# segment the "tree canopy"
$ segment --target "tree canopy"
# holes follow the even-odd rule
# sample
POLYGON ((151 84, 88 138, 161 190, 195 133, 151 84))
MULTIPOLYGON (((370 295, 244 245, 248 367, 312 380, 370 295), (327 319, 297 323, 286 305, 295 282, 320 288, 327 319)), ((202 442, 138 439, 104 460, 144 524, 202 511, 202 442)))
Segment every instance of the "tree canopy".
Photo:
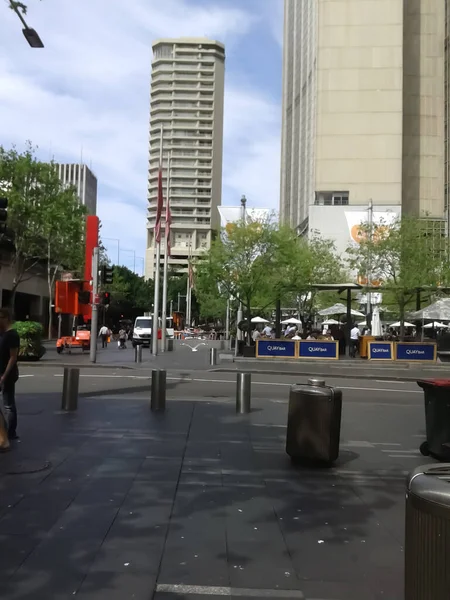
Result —
POLYGON ((370 272, 373 280, 378 280, 382 285, 380 291, 386 290, 396 303, 400 317, 402 337, 406 308, 415 296, 417 289, 426 286, 435 287, 449 283, 449 264, 442 233, 432 220, 406 216, 402 216, 391 223, 381 220, 372 227, 367 223, 361 224, 359 230, 359 244, 349 247, 348 252, 350 265, 354 270, 364 274, 370 272))
POLYGON ((49 297, 53 298, 54 284, 59 270, 79 270, 82 264, 85 221, 85 208, 80 204, 74 187, 66 187, 61 183, 53 163, 46 163, 38 160, 35 155, 35 149, 29 144, 22 154, 14 148, 6 150, 0 145, 0 192, 8 198, 7 228, 2 241, 10 239, 10 265, 13 271, 13 285, 11 299, 11 306, 13 310, 16 291, 22 282, 31 277, 32 273, 46 269, 49 288, 49 297))

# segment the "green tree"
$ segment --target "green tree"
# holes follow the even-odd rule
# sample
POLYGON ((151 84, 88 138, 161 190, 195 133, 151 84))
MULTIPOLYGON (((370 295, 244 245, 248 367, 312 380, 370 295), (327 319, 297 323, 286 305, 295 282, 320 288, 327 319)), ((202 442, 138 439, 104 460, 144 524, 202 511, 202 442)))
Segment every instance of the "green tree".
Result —
POLYGON ((309 239, 297 236, 295 231, 287 227, 282 227, 274 232, 276 251, 269 276, 280 300, 297 306, 298 313, 304 322, 313 316, 319 297, 319 293, 313 286, 313 284, 343 282, 346 276, 341 259, 338 255, 333 241, 324 239, 317 235, 309 239))
POLYGON ((215 290, 220 290, 219 294, 223 299, 232 298, 242 303, 246 316, 249 333, 251 329, 251 307, 256 305, 261 306, 268 306, 274 303, 278 293, 279 278, 270 274, 278 272, 281 276, 280 257, 283 253, 279 251, 278 227, 268 221, 264 222, 253 221, 248 223, 239 222, 227 227, 222 236, 217 237, 213 242, 209 251, 196 264, 196 286, 200 297, 216 296, 215 290))
POLYGON ((111 295, 111 303, 108 310, 111 320, 117 320, 123 316, 132 320, 137 316, 141 315, 145 312, 150 312, 153 302, 153 298, 154 288, 152 280, 146 280, 126 267, 114 265, 113 274, 113 283, 104 287, 103 291, 109 291, 111 295))
POLYGON ((64 187, 59 179, 54 164, 42 164, 39 185, 42 196, 42 202, 40 206, 41 233, 46 251, 46 265, 49 296, 49 313, 48 336, 51 340, 52 320, 52 302, 55 290, 55 283, 58 273, 64 270, 81 272, 84 258, 84 240, 86 208, 80 204, 74 186, 64 187))
POLYGON ((361 274, 372 273, 372 279, 382 282, 382 289, 389 290, 397 306, 401 324, 400 337, 404 337, 404 325, 406 309, 415 297, 417 288, 425 286, 435 287, 448 282, 449 264, 444 245, 444 239, 440 231, 434 227, 427 226, 434 223, 428 219, 421 219, 410 216, 404 216, 391 223, 382 220, 371 227, 366 223, 361 224, 359 230, 360 243, 348 249, 350 266, 361 274))
POLYGON ((4 243, 8 238, 12 241, 10 259, 10 265, 13 272, 13 281, 11 293, 11 310, 14 310, 16 292, 20 284, 31 277, 34 269, 47 258, 47 250, 43 236, 43 221, 45 201, 45 194, 41 184, 46 172, 46 166, 34 157, 34 150, 29 143, 27 148, 23 153, 19 153, 16 149, 6 150, 0 145, 0 183, 1 191, 8 199, 8 231, 2 235, 4 243))

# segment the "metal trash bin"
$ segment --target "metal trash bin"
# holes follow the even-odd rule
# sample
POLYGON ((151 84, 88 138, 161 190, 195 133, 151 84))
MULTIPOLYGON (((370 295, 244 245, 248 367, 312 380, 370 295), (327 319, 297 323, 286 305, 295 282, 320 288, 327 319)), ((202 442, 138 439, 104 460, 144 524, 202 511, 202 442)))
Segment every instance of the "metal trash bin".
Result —
POLYGON ((420 451, 425 457, 430 455, 439 460, 450 461, 450 379, 431 379, 429 380, 418 380, 417 383, 424 391, 426 434, 426 440, 420 445, 420 451))
POLYGON ((167 340, 167 350, 168 352, 172 352, 174 349, 174 339, 170 338, 168 339, 167 340))
POLYGON ((312 460, 330 464, 337 460, 339 453, 339 449, 342 407, 342 391, 325 385, 325 380, 311 378, 307 385, 301 384, 293 385, 290 390, 289 401, 286 446, 286 452, 294 460, 312 460))
POLYGON ((405 539, 405 600, 448 600, 450 596, 450 577, 449 558, 450 538, 450 464, 432 464, 419 467, 408 476, 406 500, 405 539))

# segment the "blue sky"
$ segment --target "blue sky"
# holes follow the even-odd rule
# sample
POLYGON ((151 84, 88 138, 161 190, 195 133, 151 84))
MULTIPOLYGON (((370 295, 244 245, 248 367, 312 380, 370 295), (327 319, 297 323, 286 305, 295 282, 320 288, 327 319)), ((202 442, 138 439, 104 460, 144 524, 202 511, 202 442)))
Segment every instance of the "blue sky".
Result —
POLYGON ((46 49, 31 49, 23 37, 19 20, 3 1, 0 6, 0 143, 8 148, 14 143, 21 149, 27 139, 39 147, 38 154, 43 160, 52 157, 59 162, 78 162, 82 152, 84 162, 90 164, 99 181, 98 214, 102 221, 102 234, 113 258, 117 257, 117 243, 109 238, 120 238, 121 262, 132 268, 136 254, 136 269, 142 272, 146 233, 146 226, 149 94, 152 41, 160 37, 207 36, 222 42, 227 46, 224 139, 223 205, 237 204, 242 194, 247 195, 249 206, 278 208, 279 188, 281 103, 281 69, 283 0, 75 0, 28 0, 28 23, 39 32, 46 49))

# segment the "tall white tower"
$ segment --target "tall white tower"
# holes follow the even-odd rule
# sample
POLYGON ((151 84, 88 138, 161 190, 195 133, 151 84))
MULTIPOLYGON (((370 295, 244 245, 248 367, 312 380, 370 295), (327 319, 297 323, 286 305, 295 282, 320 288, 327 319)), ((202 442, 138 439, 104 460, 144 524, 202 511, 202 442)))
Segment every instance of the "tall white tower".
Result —
POLYGON ((150 125, 150 146, 148 188, 147 244, 145 276, 152 279, 155 267, 154 258, 154 230, 156 211, 161 128, 163 128, 163 186, 165 199, 167 157, 171 156, 170 189, 170 201, 172 218, 171 231, 171 257, 169 261, 169 268, 178 272, 187 272, 189 255, 197 256, 210 247, 213 231, 219 228, 219 214, 217 208, 221 203, 222 173, 225 51, 223 44, 204 38, 161 39, 153 43, 150 125))

